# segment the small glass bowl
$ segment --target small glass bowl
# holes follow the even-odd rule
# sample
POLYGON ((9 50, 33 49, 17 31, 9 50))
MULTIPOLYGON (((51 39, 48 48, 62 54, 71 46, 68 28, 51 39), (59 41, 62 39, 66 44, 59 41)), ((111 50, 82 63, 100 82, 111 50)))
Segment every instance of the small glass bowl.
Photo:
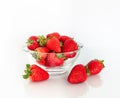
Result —
POLYGON ((59 67, 58 65, 55 65, 54 60, 53 58, 52 63, 54 65, 50 65, 50 66, 47 64, 45 64, 39 63, 35 56, 35 51, 33 51, 27 50, 29 49, 25 46, 23 49, 25 53, 26 52, 28 56, 29 62, 31 64, 36 64, 45 70, 51 75, 59 75, 65 73, 69 70, 69 68, 73 66, 74 63, 78 57, 80 53, 81 48, 83 48, 83 44, 79 43, 78 46, 79 46, 78 50, 73 51, 69 52, 54 53, 39 53, 42 55, 46 55, 46 60, 47 58, 47 56, 51 54, 60 55, 64 55, 65 58, 62 64, 59 63, 59 67))

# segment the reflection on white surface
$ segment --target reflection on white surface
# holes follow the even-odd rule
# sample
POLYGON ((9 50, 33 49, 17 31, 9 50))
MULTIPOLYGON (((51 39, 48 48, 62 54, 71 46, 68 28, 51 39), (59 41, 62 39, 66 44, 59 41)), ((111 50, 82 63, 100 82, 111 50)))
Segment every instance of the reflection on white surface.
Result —
POLYGON ((90 87, 95 87, 96 88, 102 86, 102 80, 100 76, 101 75, 95 75, 88 77, 87 81, 88 85, 92 86, 90 87))
POLYGON ((100 75, 95 75, 88 77, 88 78, 85 82, 77 84, 72 84, 68 83, 66 79, 67 79, 67 75, 62 75, 64 76, 54 76, 50 77, 50 79, 45 81, 39 82, 30 82, 29 80, 25 81, 24 82, 24 87, 27 97, 28 98, 38 98, 42 96, 43 98, 47 98, 51 97, 51 98, 55 96, 59 96, 56 98, 75 98, 82 96, 80 97, 87 95, 87 94, 92 86, 92 88, 97 88, 102 86, 102 81, 100 75), (66 96, 68 97, 65 97, 66 96))
POLYGON ((57 96, 59 96, 56 98, 76 98, 78 96, 82 96, 86 94, 88 92, 89 88, 86 82, 78 84, 71 84, 67 82, 66 77, 67 76, 59 76, 55 77, 51 77, 49 80, 40 82, 32 83, 34 82, 26 81, 26 83, 24 85, 25 91, 28 97, 31 98, 36 97, 34 98, 39 98, 41 96, 44 98, 49 98, 49 95, 52 98, 52 97, 57 96), (68 97, 65 97, 66 96, 68 97))
POLYGON ((69 96, 66 98, 77 98, 78 96, 80 96, 78 97, 83 96, 87 94, 89 90, 89 88, 86 82, 78 84, 68 84, 66 88, 66 96, 69 96))

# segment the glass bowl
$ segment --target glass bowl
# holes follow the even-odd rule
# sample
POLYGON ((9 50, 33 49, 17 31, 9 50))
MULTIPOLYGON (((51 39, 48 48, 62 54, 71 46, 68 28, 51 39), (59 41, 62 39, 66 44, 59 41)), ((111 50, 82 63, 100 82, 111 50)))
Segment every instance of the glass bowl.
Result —
POLYGON ((25 53, 27 53, 30 65, 31 64, 36 64, 45 70, 51 75, 59 75, 67 72, 71 66, 72 67, 74 64, 74 63, 78 57, 80 53, 81 49, 83 46, 83 44, 79 43, 78 46, 79 46, 78 50, 73 51, 69 52, 54 53, 52 52, 53 53, 48 52, 50 53, 37 52, 29 50, 28 49, 25 45, 23 49, 25 53), (39 59, 38 57, 40 57, 37 55, 42 55, 43 58, 44 56, 44 60, 39 59), (62 58, 60 57, 63 56, 62 58))

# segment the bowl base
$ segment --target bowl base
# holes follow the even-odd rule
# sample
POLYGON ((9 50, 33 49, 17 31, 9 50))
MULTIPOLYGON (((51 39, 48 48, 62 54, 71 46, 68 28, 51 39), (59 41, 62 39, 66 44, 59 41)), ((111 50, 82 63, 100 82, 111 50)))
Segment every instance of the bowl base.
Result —
POLYGON ((46 70, 49 74, 53 76, 62 75, 66 73, 68 71, 64 68, 46 68, 46 70))

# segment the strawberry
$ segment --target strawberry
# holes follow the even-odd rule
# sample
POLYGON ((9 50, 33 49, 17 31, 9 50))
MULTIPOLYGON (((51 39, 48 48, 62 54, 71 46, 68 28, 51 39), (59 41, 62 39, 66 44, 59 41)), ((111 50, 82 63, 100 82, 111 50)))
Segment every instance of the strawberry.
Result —
POLYGON ((94 75, 100 73, 103 68, 104 68, 104 64, 102 63, 105 61, 102 60, 94 59, 90 61, 89 61, 87 65, 86 64, 86 68, 88 75, 94 75))
POLYGON ((36 48, 34 53, 31 55, 36 59, 37 63, 38 63, 42 65, 45 65, 47 54, 49 51, 50 50, 46 47, 39 47, 37 48, 36 48))
POLYGON ((61 54, 49 53, 47 58, 46 65, 49 67, 54 67, 61 66, 64 62, 64 56, 61 54))
POLYGON ((48 40, 46 44, 47 48, 48 48, 53 51, 57 52, 61 52, 60 41, 55 37, 53 37, 49 39, 48 40))
POLYGON ((60 34, 57 32, 52 32, 54 33, 47 34, 47 38, 56 37, 59 41, 60 37, 60 34))
POLYGON ((65 55, 64 56, 67 58, 72 58, 76 56, 76 52, 67 52, 63 54, 65 55))
POLYGON ((84 82, 87 78, 87 75, 86 70, 84 66, 85 65, 79 64, 77 65, 75 65, 71 71, 67 79, 68 81, 69 82, 73 84, 84 82))
POLYGON ((30 36, 28 39, 28 40, 37 41, 38 37, 39 36, 30 36))
POLYGON ((78 50, 78 46, 76 42, 72 39, 69 39, 65 40, 63 47, 63 52, 69 52, 73 51, 78 50))
POLYGON ((50 77, 49 76, 48 72, 47 72, 40 67, 34 64, 33 65, 27 64, 26 65, 25 75, 23 75, 24 80, 25 79, 29 78, 31 81, 36 82, 46 80, 50 77))
POLYGON ((68 36, 64 35, 60 37, 60 41, 65 42, 65 40, 70 39, 72 39, 68 36))
POLYGON ((44 58, 36 60, 37 63, 41 65, 44 65, 45 67, 46 63, 46 59, 42 59, 44 58))
POLYGON ((28 38, 27 45, 28 49, 33 50, 37 48, 38 46, 39 48, 39 45, 37 41, 38 37, 36 36, 31 36, 28 38))
POLYGON ((66 57, 67 58, 71 58, 75 57, 76 53, 75 49, 76 50, 78 50, 78 46, 76 42, 72 39, 68 38, 69 39, 65 40, 63 47, 62 51, 63 49, 63 52, 68 52, 64 54, 66 57), (73 51, 74 51, 74 52, 73 53, 73 51))
POLYGON ((45 59, 47 55, 47 54, 49 51, 50 50, 46 47, 39 47, 35 49, 35 53, 36 51, 38 55, 37 55, 39 59, 44 58, 45 59))

